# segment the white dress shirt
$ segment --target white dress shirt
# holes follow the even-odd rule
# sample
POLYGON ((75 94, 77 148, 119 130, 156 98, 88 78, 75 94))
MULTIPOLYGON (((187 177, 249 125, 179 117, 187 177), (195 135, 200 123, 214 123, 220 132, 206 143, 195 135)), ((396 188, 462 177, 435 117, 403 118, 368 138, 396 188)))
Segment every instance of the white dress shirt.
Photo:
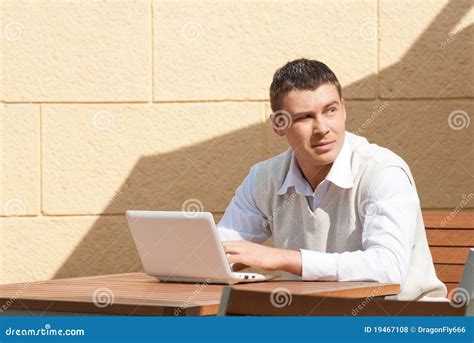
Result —
MULTIPOLYGON (((420 205, 417 193, 408 176, 402 168, 394 166, 383 169, 378 178, 374 180, 369 192, 369 204, 375 204, 377 211, 370 221, 370 225, 364 223, 362 235, 362 251, 338 253, 324 253, 300 248, 302 259, 302 279, 307 280, 316 280, 320 279, 344 281, 371 280, 387 280, 387 272, 391 274, 388 278, 391 281, 403 284, 407 274, 415 235, 417 214, 420 205), (374 264, 381 263, 377 258, 376 252, 381 246, 389 249, 396 257, 396 268, 388 265, 383 276, 371 275, 367 271, 380 270, 380 268, 370 268, 374 264)), ((247 176, 237 190, 217 227, 222 240, 249 240, 261 244, 272 235, 268 221, 256 206, 255 195, 258 187, 255 183, 255 168, 252 167, 247 176)), ((351 149, 346 135, 342 148, 325 179, 313 190, 303 175, 294 154, 291 161, 289 171, 277 194, 281 195, 286 193, 289 187, 294 187, 296 193, 305 196, 312 211, 318 207, 330 187, 350 188, 354 186, 351 170, 351 149)))

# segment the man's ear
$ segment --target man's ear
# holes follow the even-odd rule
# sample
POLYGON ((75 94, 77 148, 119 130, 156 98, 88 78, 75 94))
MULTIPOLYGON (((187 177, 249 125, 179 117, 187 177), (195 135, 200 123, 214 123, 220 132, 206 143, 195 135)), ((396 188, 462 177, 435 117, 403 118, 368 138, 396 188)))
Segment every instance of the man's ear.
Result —
POLYGON ((345 102, 344 98, 341 97, 340 101, 341 103, 341 107, 343 111, 344 115, 344 123, 346 120, 346 113, 345 102))
POLYGON ((284 134, 284 129, 288 127, 283 126, 282 128, 282 123, 280 122, 279 124, 276 120, 276 114, 278 114, 278 112, 271 113, 269 118, 273 131, 273 132, 282 137, 286 134, 284 134))

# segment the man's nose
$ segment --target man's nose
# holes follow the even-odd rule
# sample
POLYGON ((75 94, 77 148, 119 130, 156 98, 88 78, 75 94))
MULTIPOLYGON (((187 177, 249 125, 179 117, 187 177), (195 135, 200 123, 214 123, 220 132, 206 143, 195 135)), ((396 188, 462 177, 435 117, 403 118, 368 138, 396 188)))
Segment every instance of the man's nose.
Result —
POLYGON ((327 124, 324 119, 319 116, 315 116, 314 120, 313 121, 313 133, 316 134, 323 136, 329 131, 329 128, 327 124))

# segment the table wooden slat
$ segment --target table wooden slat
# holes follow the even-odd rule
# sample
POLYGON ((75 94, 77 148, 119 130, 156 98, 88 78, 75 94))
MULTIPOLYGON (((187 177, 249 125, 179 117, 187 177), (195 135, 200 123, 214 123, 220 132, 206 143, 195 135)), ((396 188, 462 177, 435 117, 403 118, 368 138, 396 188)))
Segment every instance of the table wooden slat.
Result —
MULTIPOLYGON (((37 311, 56 311, 90 313, 130 315, 213 315, 217 313, 224 285, 208 284, 176 283, 160 282, 155 278, 144 273, 128 273, 100 276, 83 277, 4 285, 0 285, 0 307, 5 306, 10 309, 37 311), (104 295, 105 302, 113 296, 113 302, 107 306, 96 306, 93 300, 94 291, 104 295)), ((318 282, 278 280, 267 282, 234 285, 240 289, 247 289, 264 292, 270 292, 276 288, 282 287, 295 294, 316 294, 321 296, 359 298, 370 296, 379 296, 400 293, 399 285, 364 282, 318 282)))

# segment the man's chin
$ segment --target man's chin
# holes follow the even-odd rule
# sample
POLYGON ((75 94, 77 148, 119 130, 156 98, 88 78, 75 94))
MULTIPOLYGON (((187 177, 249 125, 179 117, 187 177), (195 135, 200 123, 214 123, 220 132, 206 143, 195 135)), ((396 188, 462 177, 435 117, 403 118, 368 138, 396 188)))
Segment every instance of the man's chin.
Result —
POLYGON ((315 163, 315 164, 322 165, 333 163, 335 159, 333 151, 330 151, 322 153, 318 153, 314 151, 310 151, 312 152, 309 154, 311 158, 315 163))

